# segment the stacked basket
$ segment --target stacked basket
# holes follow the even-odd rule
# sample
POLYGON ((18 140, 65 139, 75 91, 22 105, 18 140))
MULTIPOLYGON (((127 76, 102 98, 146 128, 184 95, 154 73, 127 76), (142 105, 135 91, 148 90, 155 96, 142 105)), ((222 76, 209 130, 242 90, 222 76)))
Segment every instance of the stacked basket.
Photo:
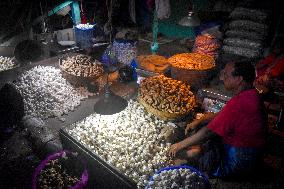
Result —
POLYGON ((203 34, 201 34, 196 37, 194 46, 193 51, 194 52, 204 54, 211 56, 215 58, 217 58, 218 54, 218 50, 220 46, 220 42, 218 38, 214 36, 207 33, 203 34))

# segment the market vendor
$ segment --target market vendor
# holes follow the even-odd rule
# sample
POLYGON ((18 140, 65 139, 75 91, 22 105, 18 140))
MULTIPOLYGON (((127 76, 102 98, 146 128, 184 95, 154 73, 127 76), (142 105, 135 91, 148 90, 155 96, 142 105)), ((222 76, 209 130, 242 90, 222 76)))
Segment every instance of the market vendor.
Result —
POLYGON ((248 61, 244 61, 240 62, 233 62, 227 63, 220 77, 223 82, 226 89, 231 91, 235 94, 218 114, 207 114, 199 120, 193 122, 186 127, 186 132, 194 128, 203 122, 208 121, 209 123, 201 128, 194 134, 177 143, 172 145, 169 152, 171 156, 178 160, 186 155, 187 160, 198 157, 198 165, 205 164, 214 168, 212 172, 207 174, 219 177, 232 177, 241 175, 244 176, 250 173, 257 168, 262 159, 262 155, 265 143, 266 129, 266 116, 263 104, 257 90, 253 88, 253 82, 255 78, 255 70, 253 65, 248 61), (221 141, 221 145, 212 145, 210 148, 203 148, 206 142, 220 137, 221 141), (220 148, 215 150, 219 153, 206 153, 206 150, 213 150, 212 146, 220 148))

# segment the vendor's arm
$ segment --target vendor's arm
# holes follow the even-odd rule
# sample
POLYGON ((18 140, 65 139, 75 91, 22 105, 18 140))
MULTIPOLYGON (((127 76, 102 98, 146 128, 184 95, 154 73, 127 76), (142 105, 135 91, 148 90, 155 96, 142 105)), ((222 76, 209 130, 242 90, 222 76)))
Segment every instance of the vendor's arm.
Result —
POLYGON ((194 130, 196 127, 202 123, 211 121, 213 119, 216 117, 217 113, 216 113, 209 112, 205 114, 199 119, 195 119, 195 120, 188 124, 187 125, 186 129, 185 130, 185 135, 187 135, 190 130, 194 130))
POLYGON ((190 146, 198 144, 202 141, 206 139, 212 135, 213 135, 213 132, 206 127, 203 127, 195 134, 190 137, 187 138, 182 141, 172 145, 170 148, 170 149, 169 153, 171 157, 175 157, 177 152, 190 146))

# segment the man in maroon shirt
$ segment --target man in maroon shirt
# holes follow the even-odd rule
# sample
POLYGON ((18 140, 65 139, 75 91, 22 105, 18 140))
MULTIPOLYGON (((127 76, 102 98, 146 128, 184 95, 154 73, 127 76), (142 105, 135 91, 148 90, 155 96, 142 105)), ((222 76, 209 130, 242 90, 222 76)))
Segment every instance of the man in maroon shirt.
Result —
MULTIPOLYGON (((226 89, 234 92, 234 96, 232 98, 218 114, 207 114, 201 120, 196 120, 187 126, 186 131, 193 129, 201 123, 205 121, 210 121, 208 125, 203 127, 193 135, 171 146, 169 153, 172 157, 177 157, 178 159, 182 151, 186 151, 187 158, 192 158, 201 151, 196 146, 209 139, 216 137, 216 136, 221 138, 223 144, 220 151, 219 161, 216 168, 212 174, 219 177, 230 177, 249 174, 258 166, 262 156, 263 148, 265 144, 266 128, 266 116, 264 106, 256 89, 253 88, 253 82, 255 78, 255 70, 253 65, 247 61, 240 62, 233 62, 227 63, 220 77, 223 82, 226 89)), ((210 164, 210 160, 206 163, 210 164)))

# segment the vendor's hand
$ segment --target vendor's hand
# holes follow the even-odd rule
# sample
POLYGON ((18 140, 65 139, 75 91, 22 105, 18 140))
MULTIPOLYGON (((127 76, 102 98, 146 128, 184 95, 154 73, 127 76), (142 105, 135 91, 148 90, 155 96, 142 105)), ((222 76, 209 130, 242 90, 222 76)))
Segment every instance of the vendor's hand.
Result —
POLYGON ((182 148, 181 144, 180 143, 176 143, 170 146, 169 154, 171 158, 172 156, 172 158, 176 156, 177 152, 179 152, 182 148))
POLYGON ((188 124, 187 125, 185 129, 185 135, 189 135, 187 134, 192 130, 193 130, 200 124, 200 120, 194 120, 194 121, 188 124))

